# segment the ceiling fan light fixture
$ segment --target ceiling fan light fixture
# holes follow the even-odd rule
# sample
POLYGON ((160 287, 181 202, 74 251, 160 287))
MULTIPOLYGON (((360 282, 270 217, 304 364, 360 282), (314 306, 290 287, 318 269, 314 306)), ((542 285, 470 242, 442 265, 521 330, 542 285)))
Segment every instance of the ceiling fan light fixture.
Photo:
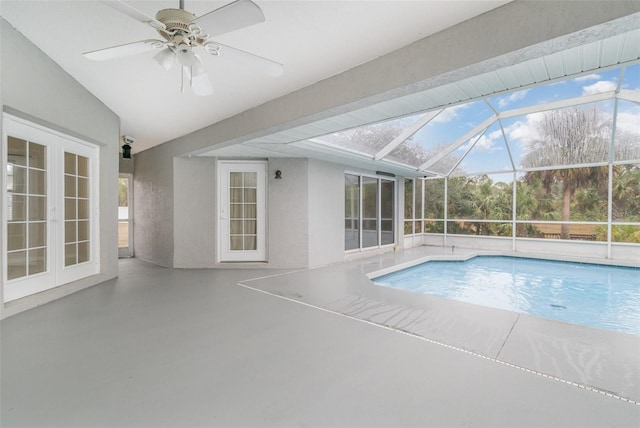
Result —
POLYGON ((161 50, 157 53, 153 57, 164 69, 168 71, 172 66, 175 61, 176 55, 171 49, 167 47, 161 50))
POLYGON ((191 46, 184 43, 180 43, 176 48, 176 57, 179 63, 183 66, 187 67, 191 67, 197 60, 192 50, 191 46))

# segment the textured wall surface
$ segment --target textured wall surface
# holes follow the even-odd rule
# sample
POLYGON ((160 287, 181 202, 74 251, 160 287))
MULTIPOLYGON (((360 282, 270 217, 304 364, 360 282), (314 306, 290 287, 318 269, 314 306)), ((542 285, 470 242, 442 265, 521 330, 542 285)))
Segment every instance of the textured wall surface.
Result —
POLYGON ((100 251, 100 274, 3 305, 1 317, 4 317, 58 298, 78 290, 117 276, 117 208, 118 148, 120 123, 117 116, 55 63, 4 20, 0 18, 2 59, 1 64, 1 101, 3 111, 98 145, 100 152, 100 251))
POLYGON ((215 188, 216 180, 215 159, 191 157, 193 158, 174 158, 174 201, 176 208, 174 218, 174 267, 185 268, 213 267, 216 259, 216 219, 215 188))
POLYGON ((309 183, 308 178, 309 168, 307 159, 293 158, 273 158, 269 160, 267 181, 268 193, 268 258, 270 267, 308 267, 309 217, 309 207, 307 198, 309 183), (283 179, 275 179, 275 170, 281 170, 283 179))
POLYGON ((309 267, 323 266, 344 260, 344 167, 316 160, 309 160, 309 190, 308 194, 309 206, 309 267))

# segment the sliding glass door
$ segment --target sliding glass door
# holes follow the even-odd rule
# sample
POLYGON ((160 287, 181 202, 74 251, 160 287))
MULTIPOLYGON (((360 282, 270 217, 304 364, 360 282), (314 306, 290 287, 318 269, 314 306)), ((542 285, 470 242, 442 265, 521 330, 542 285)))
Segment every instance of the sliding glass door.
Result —
POLYGON ((345 251, 360 249, 378 247, 395 243, 395 181, 366 175, 346 173, 345 178, 345 251))

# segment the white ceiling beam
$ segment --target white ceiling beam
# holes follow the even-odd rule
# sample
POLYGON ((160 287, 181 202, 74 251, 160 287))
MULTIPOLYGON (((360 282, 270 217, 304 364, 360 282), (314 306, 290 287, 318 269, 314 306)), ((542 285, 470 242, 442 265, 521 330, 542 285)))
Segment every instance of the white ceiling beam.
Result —
POLYGON ((458 139, 451 144, 445 149, 431 159, 420 166, 417 170, 425 170, 431 166, 457 149, 473 136, 483 131, 494 123, 498 119, 497 115, 493 115, 486 120, 458 139))
POLYGON ((428 112, 424 115, 415 123, 404 131, 391 142, 374 155, 374 160, 380 160, 388 154, 397 147, 408 139, 443 111, 443 109, 439 109, 434 111, 428 112))
POLYGON ((621 91, 617 94, 617 98, 620 99, 638 103, 640 103, 640 91, 634 90, 619 90, 621 91))

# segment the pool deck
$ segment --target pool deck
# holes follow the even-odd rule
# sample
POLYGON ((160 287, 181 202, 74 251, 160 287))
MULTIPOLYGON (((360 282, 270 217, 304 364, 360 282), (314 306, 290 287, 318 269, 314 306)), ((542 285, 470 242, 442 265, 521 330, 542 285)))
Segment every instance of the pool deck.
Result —
MULTIPOLYGON (((584 427, 589 426, 640 426, 640 356, 640 337, 572 325, 373 285, 366 275, 393 266, 445 254, 450 249, 420 247, 310 270, 168 269, 132 259, 120 260, 120 277, 1 321, 0 426, 54 426, 58 427, 217 426, 363 426, 504 426, 584 427)), ((457 254, 473 252, 455 248, 457 254)))
MULTIPOLYGON (((430 260, 464 260, 477 255, 505 255, 521 257, 550 258, 543 255, 471 250, 462 248, 419 246, 410 249, 343 264, 310 270, 288 273, 286 282, 281 276, 243 281, 244 285, 339 314, 411 334, 430 341, 547 376, 640 403, 640 336, 581 326, 514 312, 477 305, 375 285, 368 279, 430 260)), ((565 261, 608 264, 640 267, 640 263, 613 263, 609 260, 574 258, 565 261)))

